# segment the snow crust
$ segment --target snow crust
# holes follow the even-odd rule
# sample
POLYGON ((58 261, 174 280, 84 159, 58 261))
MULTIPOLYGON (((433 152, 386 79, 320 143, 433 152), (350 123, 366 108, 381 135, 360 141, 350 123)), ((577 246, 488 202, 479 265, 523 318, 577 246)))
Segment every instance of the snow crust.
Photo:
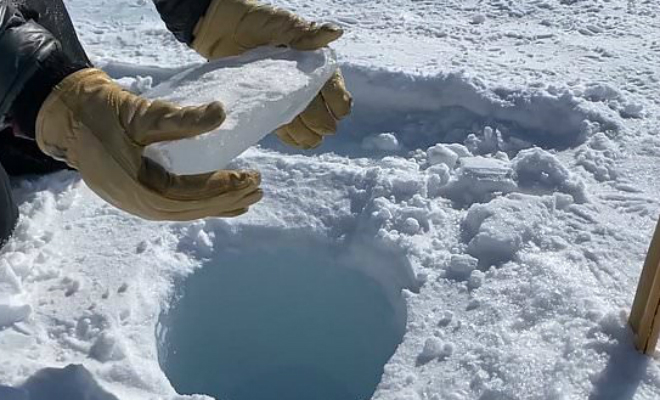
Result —
POLYGON ((166 143, 153 144, 145 149, 145 155, 176 174, 192 174, 209 172, 225 168, 229 162, 277 128, 290 122, 303 111, 337 69, 336 58, 333 51, 327 48, 311 52, 303 52, 287 49, 267 49, 257 49, 240 56, 217 60, 185 71, 143 93, 147 98, 162 100, 185 106, 202 104, 214 101, 222 101, 227 114, 226 119, 218 129, 195 138, 166 143))
MULTIPOLYGON (((355 98, 355 111, 337 134, 312 153, 290 150, 268 137, 236 159, 233 165, 262 170, 266 199, 240 219, 157 225, 134 219, 104 204, 71 172, 16 181, 15 193, 23 215, 15 235, 0 255, 0 305, 4 322, 0 334, 0 396, 32 396, 35 378, 50 377, 49 393, 104 399, 108 394, 119 399, 210 399, 205 395, 179 395, 159 364, 159 322, 188 277, 196 270, 217 267, 218 252, 248 257, 252 243, 281 251, 282 244, 307 251, 308 238, 349 251, 363 260, 361 272, 386 290, 391 299, 404 299, 407 308, 404 338, 386 365, 372 400, 659 399, 660 373, 656 359, 636 354, 625 320, 660 206, 658 121, 660 88, 657 5, 653 2, 607 1, 406 1, 284 0, 278 3, 307 17, 339 23, 348 32, 336 45, 339 63, 355 98), (392 252, 406 261, 381 264, 368 249, 392 252)), ((82 39, 95 61, 132 90, 143 91, 200 62, 200 58, 172 39, 149 2, 68 0, 82 39)), ((212 304, 190 316, 192 321, 213 320, 212 304)))

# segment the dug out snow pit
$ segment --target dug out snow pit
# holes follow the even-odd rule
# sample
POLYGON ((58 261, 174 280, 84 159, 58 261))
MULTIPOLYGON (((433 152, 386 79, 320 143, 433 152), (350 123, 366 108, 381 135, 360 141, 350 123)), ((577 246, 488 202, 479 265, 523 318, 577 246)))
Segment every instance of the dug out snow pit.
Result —
MULTIPOLYGON (((351 116, 339 125, 339 135, 328 137, 314 153, 332 152, 353 157, 369 157, 396 154, 404 155, 416 149, 425 149, 438 143, 464 143, 473 155, 488 155, 502 151, 512 158, 521 150, 533 147, 560 150, 580 146, 593 130, 616 131, 620 125, 606 113, 596 111, 591 105, 569 91, 559 92, 534 87, 505 89, 494 82, 486 83, 462 73, 442 73, 426 75, 400 71, 377 70, 360 66, 342 65, 343 74, 355 100, 351 116)), ((272 146, 285 151, 284 147, 274 144, 275 139, 269 139, 272 146)))
POLYGON ((219 251, 217 257, 187 279, 168 313, 161 318, 159 333, 161 365, 177 392, 184 394, 206 394, 219 399, 248 400, 363 400, 372 396, 381 378, 384 366, 401 342, 405 331, 406 311, 400 288, 384 287, 367 271, 386 270, 398 261, 389 255, 362 257, 339 257, 340 251, 329 246, 302 248, 298 245, 294 248, 280 247, 270 250, 219 251), (366 267, 349 264, 364 261, 374 264, 366 267))

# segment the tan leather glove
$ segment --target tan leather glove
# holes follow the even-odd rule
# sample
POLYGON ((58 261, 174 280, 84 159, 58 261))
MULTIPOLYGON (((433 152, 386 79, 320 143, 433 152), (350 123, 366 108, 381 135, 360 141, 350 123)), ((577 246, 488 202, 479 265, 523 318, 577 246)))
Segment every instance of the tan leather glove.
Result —
MULTIPOLYGON (((331 24, 318 25, 307 21, 287 11, 261 4, 254 0, 212 0, 206 13, 196 25, 192 47, 200 54, 210 60, 228 56, 238 55, 246 51, 263 45, 286 46, 299 50, 313 50, 326 46, 343 34, 341 29, 331 24)), ((349 114, 352 106, 352 97, 346 89, 343 77, 338 70, 304 112, 290 123, 278 129, 277 134, 282 141, 297 148, 310 149, 320 145, 324 136, 335 134, 337 127, 337 122, 349 114)))
POLYGON ((219 171, 207 174, 179 176, 170 173, 156 163, 142 156, 145 146, 158 142, 192 137, 212 130, 223 122, 225 115, 222 105, 218 102, 198 107, 180 107, 161 101, 149 101, 121 89, 102 71, 90 68, 71 74, 55 87, 42 106, 37 119, 36 139, 41 150, 48 155, 66 162, 72 167, 78 169, 89 188, 109 203, 127 212, 149 220, 168 220, 177 221, 192 220, 212 216, 228 217, 242 214, 262 197, 259 173, 250 171, 219 171))

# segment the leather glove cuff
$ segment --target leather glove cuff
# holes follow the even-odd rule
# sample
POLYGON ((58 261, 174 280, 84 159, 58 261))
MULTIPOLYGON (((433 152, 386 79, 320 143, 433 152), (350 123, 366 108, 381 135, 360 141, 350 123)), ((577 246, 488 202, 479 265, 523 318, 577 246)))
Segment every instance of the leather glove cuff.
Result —
POLYGON ((80 83, 82 79, 88 76, 99 75, 105 75, 105 73, 97 69, 91 68, 86 68, 69 75, 56 85, 41 106, 36 122, 36 140, 39 147, 44 153, 58 160, 63 161, 73 168, 77 168, 77 160, 78 158, 73 145, 76 140, 75 133, 77 130, 71 126, 75 120, 72 115, 72 109, 67 104, 65 100, 69 91, 76 90, 76 85, 80 83), (46 120, 47 123, 62 128, 46 130, 45 126, 46 120))

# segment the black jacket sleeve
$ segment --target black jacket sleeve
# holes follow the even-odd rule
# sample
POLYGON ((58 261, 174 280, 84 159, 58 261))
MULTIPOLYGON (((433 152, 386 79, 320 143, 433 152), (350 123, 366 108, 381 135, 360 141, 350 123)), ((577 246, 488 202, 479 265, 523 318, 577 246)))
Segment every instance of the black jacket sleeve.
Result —
POLYGON ((78 39, 64 4, 61 0, 0 0, 0 128, 9 118, 24 136, 33 137, 38 113, 42 105, 54 86, 71 73, 92 66, 78 39))
POLYGON ((6 0, 0 0, 0 126, 4 121, 5 116, 24 87, 26 83, 37 71, 41 62, 58 49, 59 43, 49 32, 34 21, 27 21, 19 11, 6 0))
POLYGON ((194 40, 193 33, 195 26, 199 20, 206 12, 210 4, 211 0, 153 0, 156 7, 167 27, 175 36, 178 40, 188 45, 194 40))

